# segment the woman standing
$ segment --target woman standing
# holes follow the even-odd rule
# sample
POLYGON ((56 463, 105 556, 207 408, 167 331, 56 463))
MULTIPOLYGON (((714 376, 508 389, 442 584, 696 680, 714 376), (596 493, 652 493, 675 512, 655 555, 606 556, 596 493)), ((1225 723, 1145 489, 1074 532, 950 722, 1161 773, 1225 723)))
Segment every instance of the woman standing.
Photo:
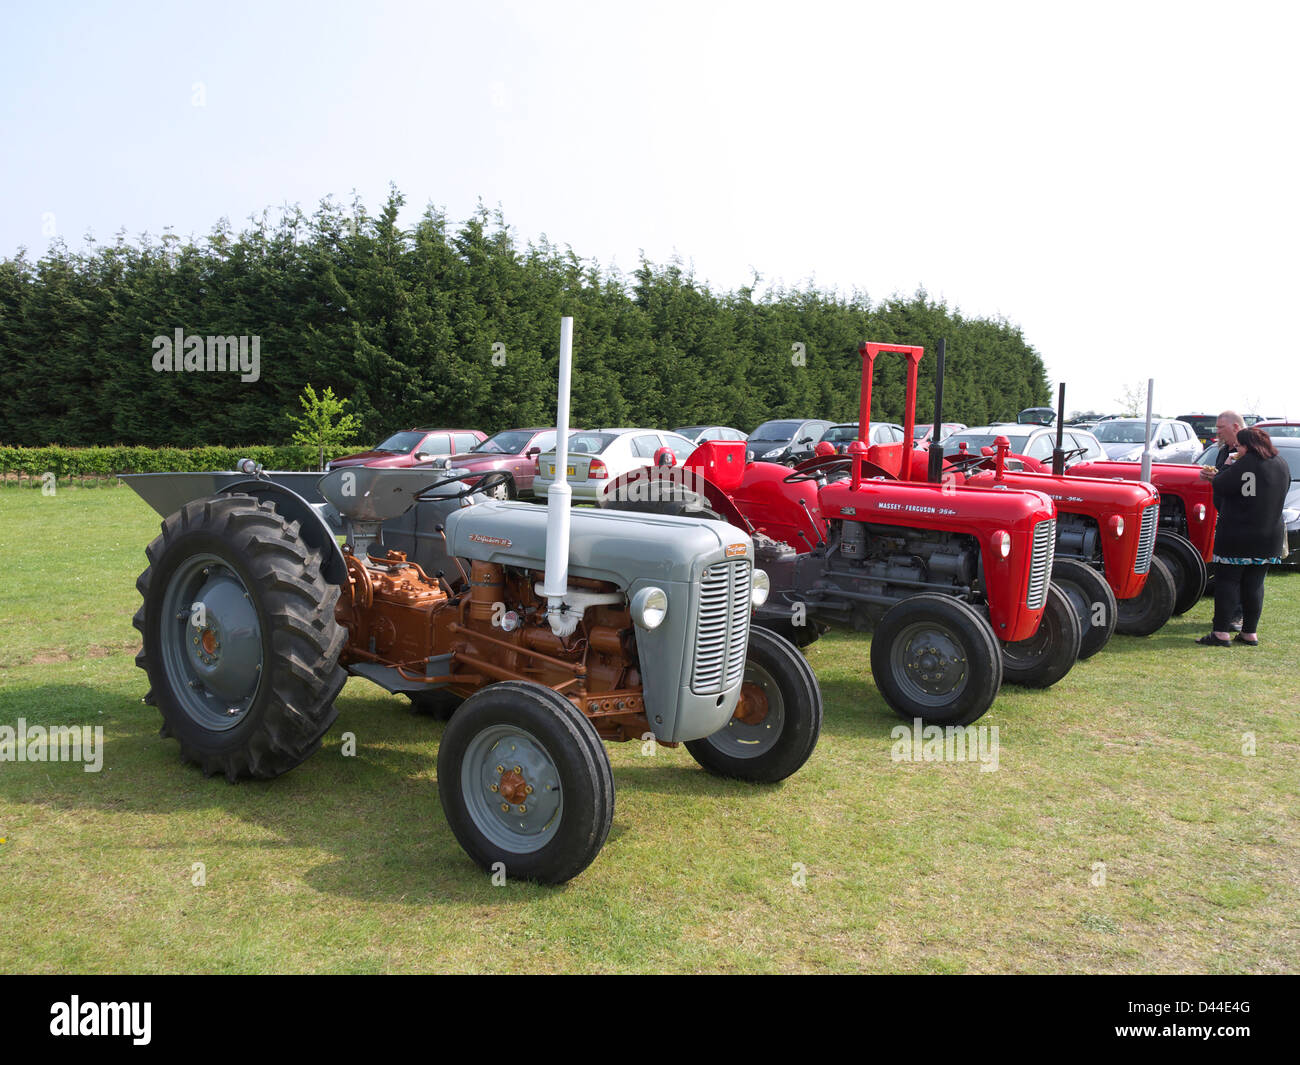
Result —
POLYGON ((1242 628, 1235 641, 1248 646, 1258 645, 1257 625, 1262 611, 1264 584, 1268 564, 1279 564, 1286 536, 1281 514, 1290 479, 1289 469, 1264 431, 1246 428, 1236 434, 1236 457, 1213 477, 1213 501, 1218 511, 1213 560, 1216 565, 1215 610, 1212 632, 1196 641, 1204 646, 1230 646, 1229 623, 1239 608, 1243 616, 1242 628))

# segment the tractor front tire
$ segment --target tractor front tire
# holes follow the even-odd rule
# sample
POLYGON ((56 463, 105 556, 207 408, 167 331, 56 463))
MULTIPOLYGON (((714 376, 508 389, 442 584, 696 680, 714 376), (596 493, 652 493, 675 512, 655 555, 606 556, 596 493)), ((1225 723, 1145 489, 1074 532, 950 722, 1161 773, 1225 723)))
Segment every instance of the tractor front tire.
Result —
POLYGON ((1200 599, 1205 591, 1207 580, 1207 568, 1199 552, 1191 542, 1179 534, 1166 530, 1158 533, 1154 550, 1155 557, 1163 561, 1174 579, 1176 594, 1172 615, 1178 616, 1188 612, 1200 599))
POLYGON ((1103 575, 1083 562, 1073 559, 1057 559, 1054 564, 1051 579, 1069 598, 1080 624, 1082 636, 1078 659, 1085 660, 1096 654, 1106 646, 1115 631, 1117 620, 1117 601, 1113 591, 1103 575))
POLYGON ((772 784, 794 774, 807 760, 816 746, 824 714, 820 689, 809 664, 790 642, 765 628, 751 627, 741 693, 734 715, 721 730, 703 739, 687 741, 685 746, 697 763, 715 775, 772 784))
POLYGON ((573 879, 593 861, 605 843, 613 820, 614 784, 607 753, 591 722, 565 697, 538 683, 510 681, 488 685, 465 700, 447 725, 438 752, 438 789, 444 813, 454 835, 471 859, 489 872, 502 871, 507 877, 556 884, 573 879))
POLYGON ((1078 659, 1082 642, 1082 630, 1074 607, 1065 593, 1053 581, 1049 586, 1044 613, 1038 631, 1026 640, 1001 644, 1004 681, 1025 687, 1046 688, 1061 680, 1070 670, 1078 659))
POLYGON ((1003 664, 997 641, 989 622, 968 604, 953 597, 935 593, 921 593, 901 600, 890 608, 875 627, 871 641, 870 660, 874 682, 890 707, 903 719, 943 726, 967 725, 985 714, 999 691, 1003 677, 1003 664))
POLYGON ((200 766, 206 776, 221 772, 231 783, 243 778, 271 778, 292 769, 314 752, 338 714, 334 702, 347 677, 337 662, 347 636, 333 614, 341 590, 322 576, 322 555, 299 538, 297 522, 286 521, 271 504, 241 495, 223 495, 192 501, 163 521, 161 533, 146 549, 149 565, 136 582, 144 602, 132 621, 144 640, 135 663, 147 672, 152 689, 145 700, 158 706, 163 718, 162 734, 179 740, 182 759, 200 766))
POLYGON ((1167 623, 1173 614, 1177 591, 1173 575, 1159 556, 1153 556, 1143 587, 1138 596, 1118 601, 1117 632, 1124 635, 1147 636, 1157 631, 1167 623))

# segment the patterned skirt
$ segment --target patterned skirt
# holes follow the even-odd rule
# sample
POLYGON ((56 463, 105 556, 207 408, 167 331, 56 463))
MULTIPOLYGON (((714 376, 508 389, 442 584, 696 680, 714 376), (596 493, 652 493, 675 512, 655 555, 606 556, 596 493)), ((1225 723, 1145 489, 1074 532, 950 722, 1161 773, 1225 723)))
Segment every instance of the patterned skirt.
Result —
POLYGON ((1281 565, 1283 560, 1279 557, 1262 558, 1223 557, 1214 554, 1211 561, 1218 564, 1235 565, 1281 565))

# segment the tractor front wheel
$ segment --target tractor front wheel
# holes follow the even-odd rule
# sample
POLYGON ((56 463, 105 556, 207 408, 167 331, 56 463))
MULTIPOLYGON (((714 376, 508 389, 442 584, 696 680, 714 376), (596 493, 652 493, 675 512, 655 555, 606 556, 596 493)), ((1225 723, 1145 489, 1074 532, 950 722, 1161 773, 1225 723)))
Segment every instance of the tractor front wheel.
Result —
POLYGON ((932 593, 921 593, 899 601, 887 611, 875 627, 871 641, 870 661, 875 684, 891 708, 902 718, 941 726, 969 724, 983 715, 991 705, 1003 680, 1003 662, 990 623, 969 605, 953 597, 932 593))
POLYGON ((220 772, 229 780, 273 777, 295 767, 316 750, 338 713, 333 704, 347 677, 337 662, 347 634, 333 617, 340 589, 323 579, 321 554, 300 540, 297 523, 284 520, 271 503, 240 495, 223 495, 190 502, 163 521, 161 533, 146 549, 150 565, 136 582, 144 601, 133 620, 144 640, 136 664, 146 670, 152 688, 145 700, 156 704, 163 715, 163 735, 178 739, 183 760, 199 765, 207 776, 220 772))
POLYGON ((1142 589, 1138 596, 1118 601, 1117 633, 1134 636, 1149 636, 1168 622, 1173 613, 1177 592, 1175 581, 1169 569, 1160 557, 1153 557, 1142 589))
POLYGON ((514 878, 557 884, 574 878, 591 863, 604 845, 613 819, 614 785, 608 756, 592 724, 567 698, 538 683, 509 681, 484 687, 464 701, 447 726, 438 752, 438 787, 442 806, 450 828, 467 854, 484 869, 514 878))
POLYGON ((809 664, 790 642, 766 629, 754 627, 750 632, 741 696, 732 718, 721 730, 706 738, 686 742, 687 750, 703 768, 717 775, 764 783, 778 782, 794 773, 805 763, 815 747, 820 731, 823 713, 821 692, 809 664))
POLYGON ((1158 533, 1154 550, 1155 556, 1164 562, 1174 580, 1176 591, 1173 614, 1182 615, 1198 603, 1205 590, 1207 579, 1207 568, 1199 552, 1191 542, 1179 534, 1166 530, 1158 533))
POLYGON ((1038 631, 1026 640, 1001 644, 1004 678, 1008 682, 1026 687, 1047 688, 1063 678, 1070 670, 1079 657, 1082 640, 1082 630, 1074 607, 1065 593, 1053 581, 1049 586, 1044 613, 1038 631))
POLYGON ((1073 559, 1057 559, 1053 567, 1051 581, 1063 591, 1073 606, 1080 624, 1082 636, 1078 659, 1084 660, 1093 656, 1106 646, 1115 631, 1117 620, 1117 601, 1111 587, 1099 572, 1081 561, 1073 559))

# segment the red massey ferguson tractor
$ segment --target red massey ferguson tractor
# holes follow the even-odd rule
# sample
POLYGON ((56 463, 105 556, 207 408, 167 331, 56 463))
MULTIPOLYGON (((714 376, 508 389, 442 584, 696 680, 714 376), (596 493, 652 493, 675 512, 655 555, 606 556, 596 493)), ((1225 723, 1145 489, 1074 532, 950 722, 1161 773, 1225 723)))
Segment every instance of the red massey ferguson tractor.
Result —
MULTIPOLYGON (((1150 482, 1159 493, 1160 509, 1155 555, 1170 571, 1176 587, 1174 614, 1180 615, 1191 609, 1208 590, 1211 578, 1207 577, 1207 566, 1212 560, 1217 510, 1213 505, 1212 483, 1200 479, 1200 466, 1168 463, 1151 463, 1150 482)), ((1141 476, 1141 464, 1136 462, 1094 461, 1076 464, 1069 472, 1070 476, 1138 481, 1141 476)))
POLYGON ((902 716, 939 724, 965 724, 977 719, 991 704, 1003 680, 1044 688, 1061 679, 1075 663, 1081 646, 1081 622, 1067 595, 1052 583, 1056 511, 1051 499, 1039 492, 909 480, 919 348, 867 343, 860 348, 863 357, 859 437, 844 455, 820 455, 795 468, 746 460, 743 445, 716 441, 699 446, 679 468, 634 471, 613 487, 611 507, 673 514, 702 509, 748 532, 771 582, 771 595, 755 615, 755 622, 807 645, 831 624, 872 630, 871 661, 874 680, 890 706, 902 716), (887 350, 908 357, 905 437, 903 443, 866 446, 874 358, 887 350))

